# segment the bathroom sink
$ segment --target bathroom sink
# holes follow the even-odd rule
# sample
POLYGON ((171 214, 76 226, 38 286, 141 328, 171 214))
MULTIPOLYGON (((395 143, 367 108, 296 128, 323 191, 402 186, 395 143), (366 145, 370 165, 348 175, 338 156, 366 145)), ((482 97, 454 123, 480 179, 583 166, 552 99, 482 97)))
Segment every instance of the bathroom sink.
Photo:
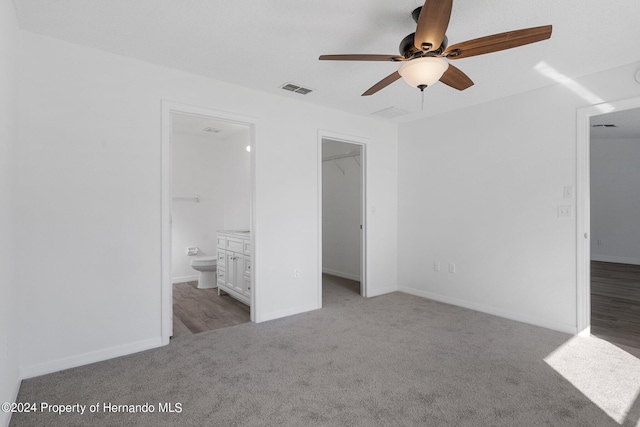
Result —
POLYGON ((250 234, 250 231, 248 230, 218 230, 219 232, 224 233, 240 235, 245 235, 250 234))

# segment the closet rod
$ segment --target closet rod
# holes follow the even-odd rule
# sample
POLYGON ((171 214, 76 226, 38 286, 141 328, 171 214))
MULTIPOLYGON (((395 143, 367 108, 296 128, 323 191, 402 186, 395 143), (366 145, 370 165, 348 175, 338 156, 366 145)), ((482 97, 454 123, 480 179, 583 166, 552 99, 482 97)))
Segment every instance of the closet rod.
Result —
POLYGON ((200 201, 200 196, 198 195, 194 196, 175 196, 171 198, 175 201, 195 201, 193 202, 199 203, 200 201))
POLYGON ((361 153, 359 152, 355 152, 357 153, 349 153, 341 155, 337 155, 322 159, 323 162, 336 160, 345 158, 354 157, 360 156, 361 153))

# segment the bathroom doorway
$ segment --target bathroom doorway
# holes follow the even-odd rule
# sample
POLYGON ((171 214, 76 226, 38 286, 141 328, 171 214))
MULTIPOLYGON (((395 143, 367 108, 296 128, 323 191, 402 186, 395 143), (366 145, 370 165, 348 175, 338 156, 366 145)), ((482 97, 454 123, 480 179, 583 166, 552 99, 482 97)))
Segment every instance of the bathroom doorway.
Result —
POLYGON ((591 117, 590 148, 590 166, 591 268, 591 333, 610 342, 640 348, 640 287, 640 256, 637 251, 640 246, 640 108, 634 108, 591 117))
POLYGON ((640 224, 635 219, 640 208, 632 193, 638 194, 637 176, 639 151, 637 146, 640 135, 640 129, 637 125, 640 111, 640 97, 624 100, 608 102, 579 109, 577 116, 577 175, 576 198, 577 244, 577 330, 580 335, 597 335, 612 342, 637 348, 640 344, 640 337, 637 333, 639 319, 634 315, 640 306, 637 284, 640 279, 638 267, 640 262, 635 251, 640 233, 640 224), (630 334, 619 328, 622 323, 631 328, 636 334, 630 334), (629 243, 634 247, 629 252, 629 243))
POLYGON ((247 322, 253 320, 255 301, 253 289, 254 274, 251 268, 253 264, 254 198, 253 124, 214 111, 165 102, 163 106, 163 175, 162 308, 163 342, 168 343, 170 338, 178 338, 247 322))
POLYGON ((365 145, 344 140, 322 137, 321 142, 322 227, 321 242, 323 300, 349 292, 366 296, 365 261, 365 197, 365 145))

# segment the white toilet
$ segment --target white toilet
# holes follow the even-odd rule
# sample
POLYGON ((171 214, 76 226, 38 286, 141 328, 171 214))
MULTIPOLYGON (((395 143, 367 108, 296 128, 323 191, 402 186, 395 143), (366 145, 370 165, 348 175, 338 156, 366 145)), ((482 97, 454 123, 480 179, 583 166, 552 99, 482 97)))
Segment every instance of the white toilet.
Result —
POLYGON ((193 259, 190 264, 193 269, 199 271, 199 276, 197 289, 209 289, 217 287, 216 278, 217 259, 214 255, 210 257, 201 257, 193 259))

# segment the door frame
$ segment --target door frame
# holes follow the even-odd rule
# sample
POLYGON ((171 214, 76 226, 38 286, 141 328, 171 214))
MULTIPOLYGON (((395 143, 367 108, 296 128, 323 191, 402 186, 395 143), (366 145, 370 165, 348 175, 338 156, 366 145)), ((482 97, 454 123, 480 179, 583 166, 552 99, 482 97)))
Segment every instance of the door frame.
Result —
POLYGON ((257 238, 256 217, 256 131, 259 123, 257 118, 239 114, 165 100, 162 100, 161 161, 161 337, 163 346, 168 344, 173 333, 173 316, 172 256, 172 233, 171 224, 172 202, 172 146, 171 142, 172 126, 172 114, 180 114, 208 118, 214 120, 244 125, 250 127, 250 174, 251 196, 250 207, 251 255, 253 272, 251 276, 251 286, 252 290, 250 312, 250 318, 253 323, 260 318, 260 291, 255 285, 259 271, 259 263, 255 256, 257 238))
POLYGON ((360 270, 361 296, 365 297, 368 295, 367 288, 368 267, 367 258, 367 219, 366 215, 367 211, 366 197, 367 191, 367 146, 369 139, 361 137, 324 130, 319 130, 318 133, 318 258, 319 274, 317 287, 319 307, 322 307, 322 283, 323 265, 322 258, 323 242, 322 225, 323 221, 322 212, 322 200, 323 196, 322 175, 322 144, 323 140, 331 140, 360 146, 361 152, 360 182, 361 190, 361 212, 362 226, 361 239, 360 270))
POLYGON ((576 322, 578 335, 585 336, 590 335, 591 317, 590 279, 591 247, 591 200, 590 195, 591 191, 590 184, 590 121, 591 117, 597 116, 617 111, 640 108, 640 97, 607 102, 577 109, 577 164, 576 207, 577 289, 577 299, 576 322))

